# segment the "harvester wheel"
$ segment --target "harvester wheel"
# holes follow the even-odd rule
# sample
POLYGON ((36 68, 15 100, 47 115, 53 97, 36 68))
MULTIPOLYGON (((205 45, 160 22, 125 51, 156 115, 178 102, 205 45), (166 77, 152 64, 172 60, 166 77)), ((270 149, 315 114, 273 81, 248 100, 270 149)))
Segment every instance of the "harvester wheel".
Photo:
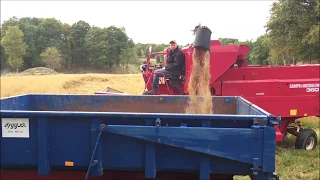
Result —
POLYGON ((312 150, 316 148, 318 140, 317 139, 317 135, 315 131, 311 129, 301 129, 298 135, 297 136, 295 144, 295 148, 297 149, 312 150))

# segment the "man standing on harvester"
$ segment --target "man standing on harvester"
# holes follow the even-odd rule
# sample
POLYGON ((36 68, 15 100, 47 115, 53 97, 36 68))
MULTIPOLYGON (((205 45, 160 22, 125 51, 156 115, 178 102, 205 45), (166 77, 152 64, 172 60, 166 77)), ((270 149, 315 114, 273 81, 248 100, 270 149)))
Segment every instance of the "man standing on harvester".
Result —
MULTIPOLYGON (((164 68, 155 70, 155 73, 159 72, 164 74, 165 76, 169 78, 173 76, 177 76, 184 75, 185 57, 184 53, 183 53, 177 45, 176 41, 175 40, 171 40, 173 41, 170 41, 170 53, 166 61, 166 65, 164 68)), ((163 75, 161 74, 154 74, 153 81, 153 85, 154 93, 157 94, 158 94, 159 81, 159 77, 163 77, 163 75)))

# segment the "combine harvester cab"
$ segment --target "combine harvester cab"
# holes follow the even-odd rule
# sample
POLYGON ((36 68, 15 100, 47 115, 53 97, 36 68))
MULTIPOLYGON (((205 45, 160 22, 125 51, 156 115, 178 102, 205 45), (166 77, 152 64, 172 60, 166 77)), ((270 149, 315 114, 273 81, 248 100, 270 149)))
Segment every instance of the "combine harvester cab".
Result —
POLYGON ((200 115, 183 113, 188 101, 189 96, 139 96, 117 95, 108 96, 94 95, 50 95, 30 94, 1 99, 1 162, 1 172, 0 177, 5 180, 19 179, 24 180, 56 180, 61 179, 76 180, 80 179, 91 180, 106 179, 119 180, 126 180, 159 179, 163 180, 180 179, 200 180, 221 179, 232 179, 232 175, 247 175, 256 180, 263 180, 280 179, 274 174, 275 170, 275 158, 276 149, 274 124, 278 123, 279 119, 241 97, 228 96, 224 97, 213 97, 213 114, 200 115))

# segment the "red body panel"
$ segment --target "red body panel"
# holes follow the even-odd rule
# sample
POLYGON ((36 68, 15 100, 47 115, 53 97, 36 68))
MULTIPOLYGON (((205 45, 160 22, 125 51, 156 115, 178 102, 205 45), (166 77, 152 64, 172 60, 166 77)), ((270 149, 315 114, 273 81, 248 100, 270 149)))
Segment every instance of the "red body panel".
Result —
POLYGON ((271 67, 257 67, 231 68, 218 78, 215 84, 221 84, 222 85, 216 93, 224 96, 233 95, 239 95, 243 96, 250 101, 256 104, 264 109, 274 115, 279 115, 283 118, 293 117, 297 118, 305 116, 319 116, 320 111, 319 108, 319 78, 320 70, 319 72, 320 65, 314 65, 310 66, 293 66, 271 67))
POLYGON ((282 116, 282 122, 277 132, 277 141, 281 141, 288 125, 294 123, 295 119, 306 116, 319 116, 320 112, 319 105, 319 73, 320 75, 319 65, 311 65, 307 66, 284 66, 270 67, 266 66, 262 67, 255 67, 231 68, 225 72, 222 76, 218 78, 213 87, 221 86, 216 89, 216 94, 225 96, 234 95, 240 95, 267 111, 276 116, 282 116))
MULTIPOLYGON (((221 46, 219 42, 219 44, 215 41, 211 41, 210 58, 210 62, 211 84, 215 82, 215 80, 225 72, 230 66, 234 64, 236 59, 240 56, 243 54, 239 54, 239 49, 241 48, 234 45, 221 46)), ((192 59, 193 49, 190 45, 190 47, 186 49, 186 48, 182 49, 185 55, 186 59, 186 73, 185 75, 187 80, 188 80, 191 74, 192 68, 192 59)), ((187 84, 184 89, 187 90, 187 84)))
MULTIPOLYGON (((212 95, 229 96, 242 96, 267 111, 276 116, 281 116, 282 120, 281 125, 277 129, 277 141, 282 141, 283 137, 288 125, 293 122, 298 118, 306 116, 319 116, 320 112, 319 103, 319 88, 320 65, 276 66, 248 66, 244 56, 249 53, 249 48, 245 45, 241 46, 231 45, 222 45, 216 40, 212 40, 210 51, 210 67, 212 95)), ((172 92, 173 87, 168 87, 167 84, 159 84, 159 90, 160 94, 187 94, 188 81, 192 70, 192 60, 193 48, 191 46, 182 49, 186 57, 186 72, 185 76, 186 80, 181 86, 180 92, 172 92)), ((152 90, 152 77, 149 82, 145 81, 147 90, 152 90)), ((152 72, 145 71, 143 75, 146 80, 152 75, 152 72)))

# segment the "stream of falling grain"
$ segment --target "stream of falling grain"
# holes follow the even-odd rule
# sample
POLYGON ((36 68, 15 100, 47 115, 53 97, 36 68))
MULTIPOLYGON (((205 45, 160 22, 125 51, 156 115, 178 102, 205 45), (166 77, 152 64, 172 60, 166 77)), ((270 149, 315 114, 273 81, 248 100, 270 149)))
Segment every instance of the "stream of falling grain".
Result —
POLYGON ((193 65, 192 70, 188 87, 188 91, 190 96, 190 100, 185 112, 185 113, 194 114, 212 114, 213 112, 212 107, 213 107, 211 94, 209 86, 210 80, 210 52, 201 48, 194 48, 193 57, 193 65))

